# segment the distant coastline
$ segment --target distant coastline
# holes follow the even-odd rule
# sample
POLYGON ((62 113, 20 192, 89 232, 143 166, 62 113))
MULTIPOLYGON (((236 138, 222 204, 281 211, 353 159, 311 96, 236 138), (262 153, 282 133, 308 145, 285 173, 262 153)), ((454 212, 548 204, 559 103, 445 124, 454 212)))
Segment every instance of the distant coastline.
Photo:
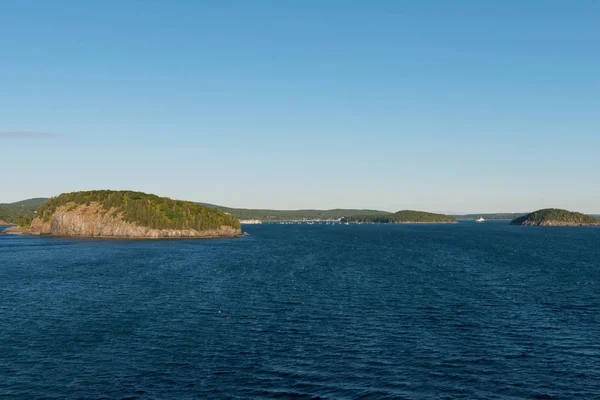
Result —
POLYGON ((353 216, 342 218, 342 222, 355 223, 378 223, 401 224, 440 224, 457 223, 456 218, 442 214, 411 210, 402 210, 392 214, 368 215, 353 216))
MULTIPOLYGON (((418 224, 450 224, 459 221, 472 221, 482 218, 486 221, 509 221, 514 225, 563 226, 594 226, 599 224, 598 215, 587 215, 559 209, 544 209, 560 211, 561 215, 557 217, 547 216, 543 218, 532 217, 524 218, 542 210, 531 213, 490 213, 452 214, 448 215, 421 211, 402 210, 395 213, 370 209, 334 209, 326 210, 310 209, 288 210, 231 208, 207 203, 201 203, 187 202, 195 207, 201 206, 206 209, 215 210, 237 219, 244 225, 254 225, 273 222, 286 223, 307 223, 326 222, 331 223, 338 222, 351 224, 372 223, 418 224), (573 213, 578 215, 575 219, 573 215, 565 213, 573 213)), ((50 199, 47 198, 35 198, 13 203, 0 204, 0 225, 11 226, 19 225, 28 228, 32 221, 37 217, 37 213, 42 205, 50 199)), ((15 228, 5 233, 15 233, 19 230, 15 228)))

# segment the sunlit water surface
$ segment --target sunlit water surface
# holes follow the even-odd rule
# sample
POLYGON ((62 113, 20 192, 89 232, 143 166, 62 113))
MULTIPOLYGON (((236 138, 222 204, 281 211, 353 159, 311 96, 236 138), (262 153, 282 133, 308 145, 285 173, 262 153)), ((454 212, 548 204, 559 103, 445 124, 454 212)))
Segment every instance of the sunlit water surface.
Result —
POLYGON ((244 227, 250 236, 227 240, 124 241, 0 236, 0 398, 116 398, 284 398, 455 399, 462 398, 515 399, 519 398, 560 399, 600 398, 600 228, 549 228, 509 226, 505 221, 480 224, 466 222, 455 225, 428 226, 344 225, 268 225, 244 227))

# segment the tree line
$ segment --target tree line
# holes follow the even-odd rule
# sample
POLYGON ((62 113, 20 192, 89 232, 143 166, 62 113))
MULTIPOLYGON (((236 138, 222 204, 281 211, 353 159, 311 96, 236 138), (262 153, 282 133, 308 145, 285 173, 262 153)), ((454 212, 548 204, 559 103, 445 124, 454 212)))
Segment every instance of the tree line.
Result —
POLYGON ((441 214, 409 210, 403 210, 392 214, 367 215, 351 216, 343 218, 343 221, 348 222, 375 223, 449 223, 456 222, 456 218, 441 214))
POLYGON ((121 191, 100 190, 92 191, 66 193, 50 199, 38 209, 37 215, 45 221, 49 221, 58 208, 62 206, 68 206, 72 209, 84 204, 89 206, 93 203, 99 204, 103 213, 110 212, 113 217, 121 218, 125 221, 156 229, 193 229, 201 231, 218 229, 222 226, 241 227, 238 218, 215 209, 209 208, 193 202, 177 200, 145 193, 132 191, 121 191))

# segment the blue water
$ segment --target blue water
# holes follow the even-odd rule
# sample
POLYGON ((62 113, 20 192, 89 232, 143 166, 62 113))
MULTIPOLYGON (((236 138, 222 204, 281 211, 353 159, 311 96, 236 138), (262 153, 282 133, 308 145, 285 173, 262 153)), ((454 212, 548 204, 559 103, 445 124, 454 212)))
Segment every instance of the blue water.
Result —
POLYGON ((481 224, 466 222, 455 225, 429 226, 387 225, 336 226, 278 225, 246 226, 249 236, 226 240, 124 241, 0 236, 0 398, 132 398, 147 399, 184 398, 473 399, 567 399, 600 398, 600 228, 518 227, 500 221, 481 224))

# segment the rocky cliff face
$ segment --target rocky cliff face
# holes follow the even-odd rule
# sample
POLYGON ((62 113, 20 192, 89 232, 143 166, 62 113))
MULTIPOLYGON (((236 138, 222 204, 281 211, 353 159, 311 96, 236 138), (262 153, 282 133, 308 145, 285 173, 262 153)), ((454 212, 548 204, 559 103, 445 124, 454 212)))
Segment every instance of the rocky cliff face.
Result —
POLYGON ((163 229, 154 229, 123 221, 121 214, 114 215, 114 210, 105 211, 97 204, 93 203, 88 206, 84 205, 75 208, 64 206, 57 209, 49 222, 45 222, 39 218, 35 218, 28 229, 23 229, 19 227, 9 228, 3 231, 4 234, 19 234, 88 237, 121 238, 203 238, 236 237, 241 235, 241 230, 228 226, 222 226, 217 230, 201 231, 190 229, 183 230, 163 229))

